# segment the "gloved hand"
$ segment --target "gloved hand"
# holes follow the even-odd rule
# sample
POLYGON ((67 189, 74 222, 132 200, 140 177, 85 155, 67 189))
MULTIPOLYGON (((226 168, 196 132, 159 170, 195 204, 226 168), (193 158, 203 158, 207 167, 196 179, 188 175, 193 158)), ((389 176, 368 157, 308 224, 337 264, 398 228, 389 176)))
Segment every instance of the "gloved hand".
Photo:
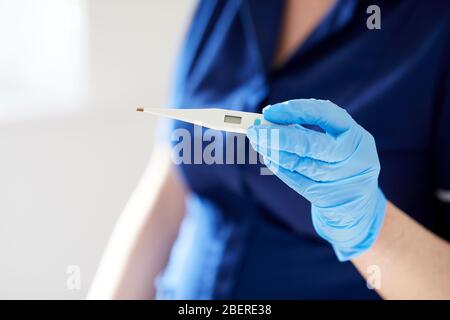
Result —
POLYGON ((253 146, 263 157, 265 164, 283 181, 298 193, 311 202, 311 211, 314 228, 319 235, 331 243, 340 261, 350 260, 372 246, 382 226, 386 204, 386 199, 378 185, 380 166, 374 139, 371 134, 355 122, 345 110, 328 101, 309 99, 299 99, 268 106, 263 111, 264 119, 275 124, 251 126, 248 131, 247 136, 253 146), (305 128, 302 124, 320 126, 326 133, 305 128))

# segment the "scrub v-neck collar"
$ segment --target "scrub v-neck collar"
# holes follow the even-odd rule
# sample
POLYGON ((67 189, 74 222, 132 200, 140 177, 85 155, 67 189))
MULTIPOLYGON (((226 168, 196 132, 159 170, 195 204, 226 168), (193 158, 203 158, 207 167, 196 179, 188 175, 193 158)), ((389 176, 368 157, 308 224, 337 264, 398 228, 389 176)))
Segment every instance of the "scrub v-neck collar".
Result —
POLYGON ((351 20, 354 14, 358 4, 358 0, 337 0, 333 6, 318 25, 298 48, 296 48, 283 64, 275 69, 273 67, 273 58, 277 48, 282 19, 284 15, 285 0, 265 0, 263 5, 260 0, 248 0, 243 2, 243 22, 247 30, 247 33, 255 43, 255 56, 259 61, 262 71, 267 79, 271 74, 279 72, 287 68, 293 63, 299 59, 307 52, 333 34, 345 27, 351 20))

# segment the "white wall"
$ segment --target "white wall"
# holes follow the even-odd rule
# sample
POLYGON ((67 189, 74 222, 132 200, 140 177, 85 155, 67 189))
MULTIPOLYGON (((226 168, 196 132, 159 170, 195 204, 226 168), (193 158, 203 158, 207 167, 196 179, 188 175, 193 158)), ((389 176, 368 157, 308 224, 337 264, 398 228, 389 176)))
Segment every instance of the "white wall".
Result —
POLYGON ((151 151, 154 121, 151 117, 133 112, 137 105, 158 106, 165 104, 169 77, 176 51, 193 7, 193 1, 139 0, 0 0, 0 28, 9 26, 8 37, 0 31, 3 40, 0 44, 0 298, 80 299, 85 296, 112 228, 144 168, 151 151), (81 271, 81 290, 68 290, 66 283, 68 276, 65 271, 71 265, 79 266, 81 271))

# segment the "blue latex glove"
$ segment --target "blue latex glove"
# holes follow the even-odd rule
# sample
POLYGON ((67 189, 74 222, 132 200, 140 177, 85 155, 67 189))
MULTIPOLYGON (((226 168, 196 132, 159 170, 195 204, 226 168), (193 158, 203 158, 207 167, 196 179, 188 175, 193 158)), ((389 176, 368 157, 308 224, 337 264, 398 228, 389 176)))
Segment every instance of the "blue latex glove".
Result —
POLYGON ((311 202, 312 221, 316 232, 323 238, 331 243, 340 261, 350 260, 372 246, 382 226, 386 204, 386 199, 378 185, 380 166, 374 139, 371 134, 355 122, 345 110, 328 101, 309 99, 305 99, 289 101, 269 106, 263 109, 264 118, 275 124, 254 126, 249 129, 247 135, 253 147, 263 156, 265 164, 283 181, 298 193, 311 202), (326 133, 306 128, 302 124, 318 126, 326 133))

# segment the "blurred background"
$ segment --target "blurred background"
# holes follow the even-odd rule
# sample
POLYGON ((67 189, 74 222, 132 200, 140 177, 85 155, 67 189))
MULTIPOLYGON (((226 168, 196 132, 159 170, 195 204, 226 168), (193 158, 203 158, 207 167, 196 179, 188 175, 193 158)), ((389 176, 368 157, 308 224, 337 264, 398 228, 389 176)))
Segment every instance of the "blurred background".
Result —
POLYGON ((167 95, 171 72, 178 48, 195 4, 193 0, 172 1, 156 0, 0 0, 0 267, 0 299, 83 299, 86 295, 113 226, 145 167, 152 150, 152 140, 155 123, 154 118, 134 112, 137 105, 162 106, 167 105, 167 95), (71 286, 69 282, 76 270, 80 276, 79 286, 71 286))

